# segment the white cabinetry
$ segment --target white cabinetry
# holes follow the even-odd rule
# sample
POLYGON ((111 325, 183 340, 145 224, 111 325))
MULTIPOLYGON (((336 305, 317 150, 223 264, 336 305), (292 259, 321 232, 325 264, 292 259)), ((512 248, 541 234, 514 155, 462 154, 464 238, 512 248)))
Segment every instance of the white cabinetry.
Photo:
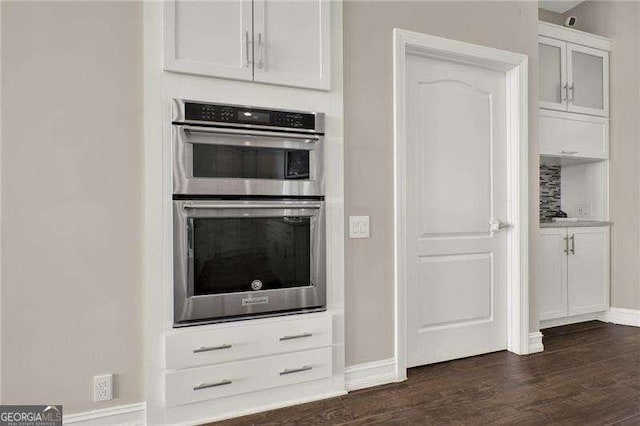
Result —
POLYGON ((609 118, 579 114, 565 113, 541 109, 540 112, 539 127, 540 155, 559 157, 577 157, 599 159, 607 159, 609 155, 609 118))
POLYGON ((330 0, 283 1, 277 0, 232 0, 210 1, 174 0, 165 2, 164 29, 165 56, 164 68, 170 71, 282 85, 326 90, 330 89, 330 0))
POLYGON ((568 309, 567 300, 567 228, 543 228, 540 233, 538 259, 539 304, 540 316, 540 320, 544 320, 558 318, 567 316, 568 309))
POLYGON ((568 316, 603 311, 609 308, 609 227, 596 227, 592 228, 586 227, 584 228, 568 228, 568 236, 570 247, 570 253, 567 257, 568 261, 568 316))
POLYGON ((609 308, 609 227, 578 227, 574 228, 541 228, 538 261, 540 320, 547 320, 604 311, 609 308))
POLYGON ((600 37, 548 24, 541 23, 539 41, 540 93, 540 108, 578 113, 605 116, 609 116, 609 64, 608 41, 600 37))
POLYGON ((166 2, 164 10, 164 69, 172 71, 251 81, 253 77, 252 58, 252 41, 253 33, 252 0, 197 1, 178 0, 166 2))
POLYGON ((322 89, 330 89, 330 9, 330 0, 283 1, 279 0, 254 0, 254 55, 255 59, 254 80, 259 82, 322 89))
POLYGON ((332 327, 332 316, 328 313, 286 316, 279 318, 230 323, 176 330, 166 335, 166 361, 165 368, 166 402, 169 407, 235 395, 332 377, 333 372, 332 351, 333 338, 332 327))

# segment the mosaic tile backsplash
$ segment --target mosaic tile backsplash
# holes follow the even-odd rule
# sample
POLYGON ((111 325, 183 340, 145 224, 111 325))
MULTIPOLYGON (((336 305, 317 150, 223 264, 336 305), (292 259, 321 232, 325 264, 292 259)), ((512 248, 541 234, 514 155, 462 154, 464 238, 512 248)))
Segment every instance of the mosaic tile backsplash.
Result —
POLYGON ((550 221, 560 209, 561 197, 561 166, 554 166, 540 165, 540 221, 550 221))

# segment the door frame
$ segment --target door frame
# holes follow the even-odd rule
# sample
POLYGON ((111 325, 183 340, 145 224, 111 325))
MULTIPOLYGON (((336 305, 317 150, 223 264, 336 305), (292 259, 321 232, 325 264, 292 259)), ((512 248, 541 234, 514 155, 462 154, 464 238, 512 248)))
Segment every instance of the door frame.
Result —
POLYGON ((407 328, 406 295, 407 281, 406 224, 406 113, 405 109, 406 65, 408 55, 417 55, 479 66, 506 72, 507 152, 507 171, 509 178, 507 185, 507 221, 513 225, 508 231, 507 254, 508 264, 507 293, 507 350, 520 355, 529 354, 529 325, 528 186, 528 56, 506 51, 395 28, 393 32, 394 138, 394 307, 396 376, 398 381, 406 379, 406 358, 407 328))

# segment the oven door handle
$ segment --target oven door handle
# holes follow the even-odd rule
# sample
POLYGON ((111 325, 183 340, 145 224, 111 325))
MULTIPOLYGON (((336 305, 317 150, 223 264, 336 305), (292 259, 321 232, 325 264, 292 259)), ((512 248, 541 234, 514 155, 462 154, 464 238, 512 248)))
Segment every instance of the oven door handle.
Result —
POLYGON ((294 203, 289 204, 275 203, 247 204, 228 202, 222 202, 220 203, 185 203, 183 206, 184 209, 319 209, 321 206, 321 202, 316 202, 294 203))
POLYGON ((202 133, 227 135, 248 136, 256 136, 283 139, 281 138, 306 140, 310 143, 318 141, 322 138, 318 135, 309 135, 285 132, 258 131, 254 130, 244 130, 220 128, 203 127, 187 125, 181 125, 185 133, 202 133))

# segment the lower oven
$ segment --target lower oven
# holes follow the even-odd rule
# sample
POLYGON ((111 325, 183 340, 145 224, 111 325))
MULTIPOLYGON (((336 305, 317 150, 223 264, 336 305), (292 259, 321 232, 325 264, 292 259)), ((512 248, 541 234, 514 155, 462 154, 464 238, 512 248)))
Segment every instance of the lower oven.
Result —
POLYGON ((217 322, 246 317, 278 315, 326 309, 325 234, 324 201, 318 200, 174 200, 174 327, 198 323, 217 322))

